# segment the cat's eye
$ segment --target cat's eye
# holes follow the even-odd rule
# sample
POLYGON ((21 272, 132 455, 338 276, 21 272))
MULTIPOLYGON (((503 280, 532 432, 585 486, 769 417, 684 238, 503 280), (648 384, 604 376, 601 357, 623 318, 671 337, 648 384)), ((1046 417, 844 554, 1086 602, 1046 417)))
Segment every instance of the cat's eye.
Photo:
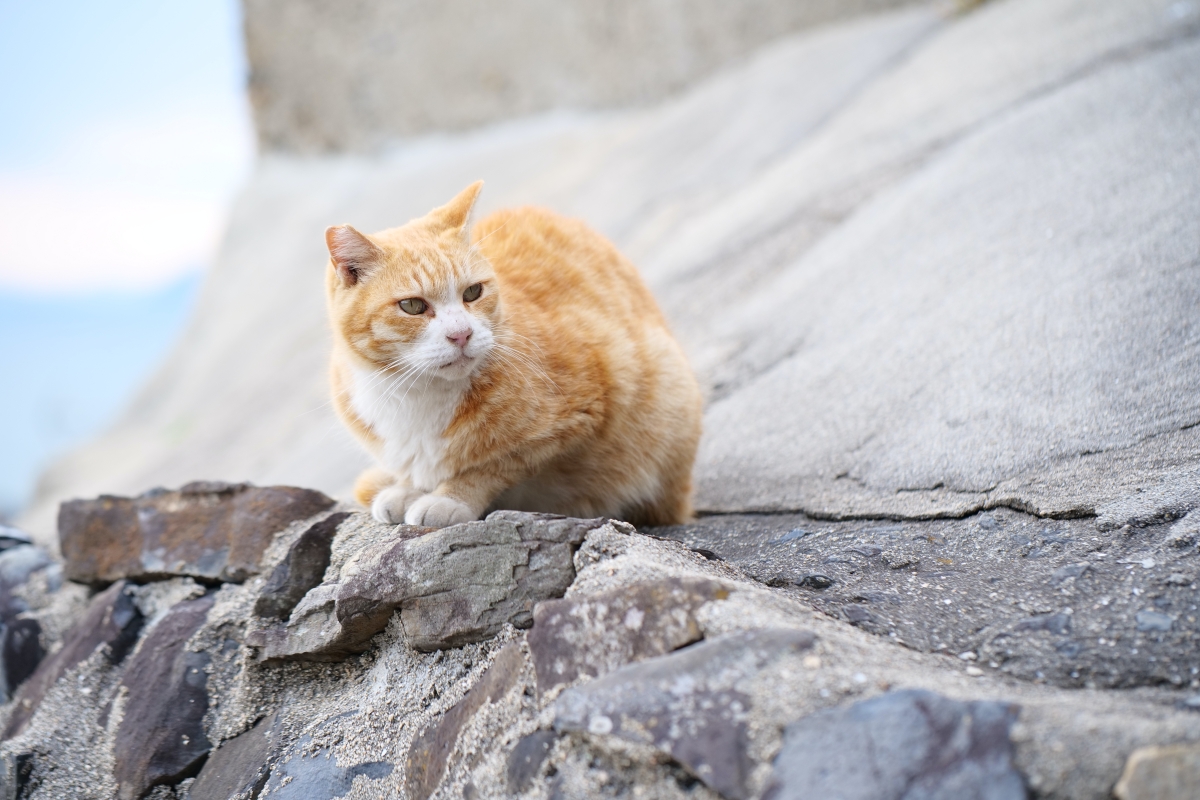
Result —
POLYGON ((399 301, 399 305, 402 310, 408 314, 413 315, 419 315, 424 313, 428 307, 425 301, 419 298, 407 298, 399 301))
POLYGON ((482 283, 477 283, 468 287, 463 294, 463 300, 466 302, 471 302, 479 298, 482 292, 482 283))

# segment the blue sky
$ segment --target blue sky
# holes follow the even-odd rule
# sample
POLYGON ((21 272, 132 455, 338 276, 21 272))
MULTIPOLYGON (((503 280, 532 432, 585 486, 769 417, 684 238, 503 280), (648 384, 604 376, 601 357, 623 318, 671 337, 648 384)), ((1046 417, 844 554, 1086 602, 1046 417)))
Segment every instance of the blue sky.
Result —
POLYGON ((252 158, 252 137, 244 91, 246 69, 241 46, 239 8, 235 0, 128 0, 96 2, 0 0, 0 219, 0 287, 45 290, 161 286, 209 259, 219 237, 230 197, 252 158))
POLYGON ((201 274, 218 245, 232 197, 247 174, 253 155, 253 136, 245 94, 246 73, 237 0, 106 0, 102 2, 0 0, 0 387, 0 516, 11 515, 28 497, 38 472, 50 459, 108 425, 168 349, 186 320, 201 274))

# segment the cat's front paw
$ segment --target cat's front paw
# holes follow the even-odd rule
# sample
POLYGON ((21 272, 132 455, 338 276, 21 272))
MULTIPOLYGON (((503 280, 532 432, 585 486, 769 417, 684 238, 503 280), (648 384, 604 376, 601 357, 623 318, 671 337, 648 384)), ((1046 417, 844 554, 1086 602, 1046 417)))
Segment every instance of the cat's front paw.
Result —
POLYGON ((421 492, 408 487, 392 485, 379 492, 374 499, 371 506, 371 513, 374 519, 384 524, 400 524, 404 522, 406 511, 415 499, 421 496, 421 492))
POLYGON ((414 501, 403 516, 406 524, 440 528, 477 519, 477 514, 463 502, 443 495, 427 494, 414 501))

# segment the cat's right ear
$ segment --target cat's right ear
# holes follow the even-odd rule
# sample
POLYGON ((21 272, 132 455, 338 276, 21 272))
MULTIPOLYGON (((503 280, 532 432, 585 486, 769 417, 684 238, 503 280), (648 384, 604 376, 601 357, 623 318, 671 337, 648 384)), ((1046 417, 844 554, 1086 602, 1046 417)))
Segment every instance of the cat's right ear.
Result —
POLYGON ((383 251, 365 236, 349 225, 340 225, 327 228, 325 236, 332 262, 345 286, 353 286, 366 277, 380 264, 383 258, 383 251))

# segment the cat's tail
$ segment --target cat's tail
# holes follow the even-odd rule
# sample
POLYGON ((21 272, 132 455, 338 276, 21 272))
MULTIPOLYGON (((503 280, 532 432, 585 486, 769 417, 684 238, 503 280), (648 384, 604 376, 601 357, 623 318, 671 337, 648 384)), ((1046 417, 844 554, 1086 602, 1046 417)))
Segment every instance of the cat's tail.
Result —
POLYGON ((363 471, 358 477, 355 483, 354 494, 357 501, 365 507, 370 508, 373 500, 382 490, 395 483, 396 479, 392 474, 379 467, 372 467, 363 471))

